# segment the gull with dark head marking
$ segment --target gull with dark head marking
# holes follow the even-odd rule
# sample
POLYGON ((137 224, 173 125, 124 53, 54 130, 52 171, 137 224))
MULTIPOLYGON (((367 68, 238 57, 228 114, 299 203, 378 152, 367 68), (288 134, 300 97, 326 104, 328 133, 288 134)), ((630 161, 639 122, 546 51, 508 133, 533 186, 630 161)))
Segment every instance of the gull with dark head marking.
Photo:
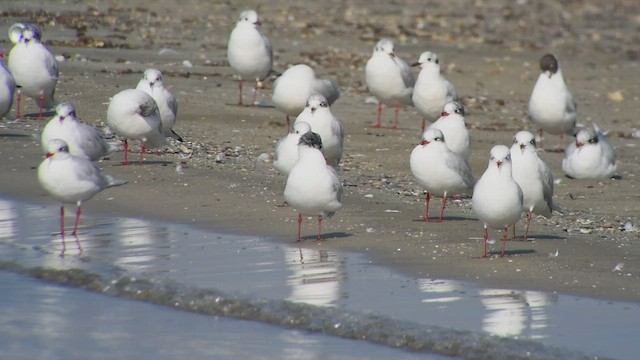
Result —
POLYGON ((43 129, 41 136, 41 146, 44 152, 48 151, 50 141, 54 139, 59 139, 64 140, 67 144, 71 155, 92 161, 96 161, 118 150, 118 145, 107 142, 104 138, 101 133, 96 127, 80 121, 76 118, 76 112, 74 106, 69 103, 61 103, 56 106, 56 113, 43 129))
POLYGON ((442 221, 447 194, 458 194, 471 192, 475 183, 471 170, 466 160, 456 153, 450 150, 446 143, 446 139, 441 131, 437 129, 427 129, 424 133, 420 144, 415 147, 410 156, 410 168, 414 177, 427 191, 425 203, 425 213, 423 221, 429 221, 428 211, 430 198, 432 194, 442 195, 442 202, 438 221, 442 221))
POLYGON ((175 125, 178 108, 178 103, 176 98, 164 85, 162 74, 159 70, 151 68, 145 70, 143 77, 139 82, 136 88, 137 89, 144 91, 153 97, 157 104, 161 119, 163 132, 164 136, 173 138, 183 143, 183 139, 172 129, 175 125))
POLYGON ((454 87, 441 73, 441 69, 438 55, 429 51, 422 53, 417 61, 411 66, 420 66, 421 69, 413 90, 412 100, 414 105, 423 116, 423 122, 422 126, 423 132, 426 125, 426 120, 433 122, 439 118, 444 107, 448 102, 458 101, 458 96, 454 87))
POLYGON ((311 131, 311 127, 308 122, 300 121, 294 124, 292 131, 285 136, 279 139, 276 145, 275 158, 273 165, 276 170, 283 175, 287 176, 298 160, 298 146, 300 138, 303 134, 311 131))
POLYGON ((538 127, 541 139, 544 131, 553 134, 559 134, 561 142, 564 134, 573 134, 576 123, 576 112, 577 108, 576 103, 564 80, 560 65, 556 57, 552 54, 545 54, 540 60, 539 65, 542 72, 539 76, 533 89, 529 102, 528 109, 531 120, 538 127))
POLYGON ((342 157, 344 136, 343 127, 341 121, 332 114, 328 102, 324 96, 317 94, 312 94, 308 99, 305 108, 296 119, 296 123, 301 121, 306 122, 311 126, 311 130, 321 136, 323 147, 323 152, 328 164, 333 167, 337 168, 342 157))
POLYGON ((242 97, 243 85, 243 80, 255 80, 255 84, 253 90, 253 95, 252 106, 255 102, 256 96, 261 80, 265 79, 272 70, 273 56, 272 44, 269 39, 260 32, 258 27, 262 24, 255 10, 246 10, 241 12, 235 27, 230 35, 227 48, 227 58, 230 65, 239 75, 239 100, 238 105, 243 105, 242 97))
MULTIPOLYGON (((550 217, 554 208, 552 199, 554 182, 551 170, 544 160, 539 157, 536 147, 535 136, 531 132, 525 131, 520 131, 515 135, 513 145, 511 146, 510 153, 512 161, 512 173, 513 179, 517 182, 521 189, 523 194, 523 211, 526 212, 526 222, 524 236, 524 240, 527 240, 528 232, 529 227, 533 213, 546 217, 550 217)), ((514 226, 514 238, 515 236, 515 224, 514 226)))
POLYGON ((411 99, 415 82, 415 77, 409 65, 394 53, 394 45, 391 40, 386 38, 380 40, 375 46, 371 57, 368 61, 365 68, 365 80, 370 92, 378 99, 378 110, 376 123, 374 127, 381 128, 381 122, 382 104, 394 106, 395 112, 394 123, 392 128, 398 128, 398 114, 400 105, 413 105, 412 99, 411 99))
POLYGON ((8 57, 8 67, 12 74, 18 87, 16 118, 20 118, 21 93, 25 95, 34 99, 40 108, 39 118, 43 118, 43 112, 46 107, 48 109, 54 107, 54 94, 59 75, 57 62, 54 56, 46 46, 41 43, 41 32, 38 26, 34 24, 19 24, 19 26, 12 27, 10 31, 10 37, 13 39, 20 29, 19 35, 17 37, 18 41, 11 50, 8 57))
POLYGON ((321 240, 322 218, 329 218, 342 207, 341 199, 343 190, 342 185, 334 168, 328 165, 322 153, 322 141, 318 133, 308 132, 301 136, 299 143, 299 160, 288 175, 284 193, 285 200, 299 212, 298 221, 298 234, 297 241, 301 242, 301 232, 302 216, 318 216, 318 230, 317 241, 321 240))
POLYGON ((61 202, 60 213, 60 231, 63 238, 64 247, 64 203, 75 203, 77 207, 74 227, 71 234, 76 235, 78 225, 81 213, 81 205, 103 190, 109 187, 123 185, 127 181, 117 180, 110 176, 101 174, 98 168, 89 160, 71 155, 65 141, 59 139, 55 139, 49 142, 45 160, 39 165, 37 173, 39 183, 53 198, 61 202))
POLYGON ((565 152, 565 156, 562 162, 562 169, 565 174, 571 178, 582 179, 609 178, 613 177, 617 169, 617 164, 615 151, 612 145, 608 143, 597 125, 593 122, 593 128, 584 128, 579 131, 576 136, 576 141, 569 144, 565 152))
POLYGON ((280 76, 275 80, 272 99, 276 108, 286 115, 287 128, 290 129, 290 116, 297 116, 303 111, 307 103, 308 98, 313 94, 319 94, 325 97, 330 107, 340 96, 340 91, 338 86, 335 81, 327 79, 317 79, 315 72, 310 66, 303 64, 299 64, 289 68, 280 76))
POLYGON ((505 251, 508 227, 515 224, 521 217, 523 205, 523 193, 517 182, 513 179, 510 149, 503 145, 496 145, 491 149, 488 167, 474 187, 472 199, 472 209, 484 226, 484 248, 483 257, 487 257, 488 228, 503 229, 503 238, 501 256, 505 255, 505 251))
POLYGON ((447 146, 454 152, 458 154, 468 161, 470 154, 470 142, 469 133, 466 127, 464 117, 465 113, 464 106, 460 103, 456 101, 447 103, 444 108, 439 119, 427 127, 427 129, 440 129, 446 139, 447 146))
POLYGON ((4 117, 10 112, 13 101, 16 85, 13 76, 2 60, 0 58, 0 120, 4 117))
POLYGON ((124 138, 124 149, 125 155, 124 164, 128 166, 128 139, 140 140, 140 158, 139 163, 143 163, 143 156, 146 148, 157 148, 165 146, 167 143, 163 132, 161 119, 156 102, 151 96, 142 90, 134 89, 125 89, 113 96, 109 104, 107 112, 107 125, 117 134, 124 138))

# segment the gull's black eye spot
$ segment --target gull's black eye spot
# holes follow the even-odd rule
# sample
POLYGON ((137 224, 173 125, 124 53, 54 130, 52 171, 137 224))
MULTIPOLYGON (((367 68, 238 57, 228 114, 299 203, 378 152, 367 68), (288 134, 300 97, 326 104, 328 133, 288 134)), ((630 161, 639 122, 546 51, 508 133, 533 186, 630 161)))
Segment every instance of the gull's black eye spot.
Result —
POLYGON ((322 107, 328 107, 328 104, 325 102, 321 102, 320 105, 322 107))

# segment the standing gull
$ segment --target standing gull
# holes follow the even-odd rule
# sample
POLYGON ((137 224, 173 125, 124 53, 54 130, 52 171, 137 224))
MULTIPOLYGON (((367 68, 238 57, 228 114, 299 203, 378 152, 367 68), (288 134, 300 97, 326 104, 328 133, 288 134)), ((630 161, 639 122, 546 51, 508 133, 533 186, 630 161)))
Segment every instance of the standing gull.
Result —
POLYGON ((143 77, 139 82, 136 88, 137 89, 144 91, 153 97, 158 107, 162 124, 163 133, 165 137, 171 137, 181 142, 184 140, 172 129, 175 125, 178 108, 178 104, 175 96, 164 86, 162 74, 159 70, 151 68, 145 70, 143 77))
POLYGON ((596 124, 594 123, 592 128, 585 128, 580 130, 576 136, 576 141, 571 143, 567 148, 565 152, 565 157, 562 162, 562 169, 565 174, 571 178, 582 179, 609 178, 613 177, 617 168, 617 164, 615 151, 612 145, 608 143, 596 124))
POLYGON ((442 221, 446 200, 447 194, 458 194, 471 192, 475 183, 471 170, 466 160, 456 153, 450 150, 446 144, 446 139, 441 131, 437 129, 427 129, 423 134, 421 143, 415 147, 410 156, 410 166, 412 174, 419 184, 425 188, 427 192, 425 203, 425 210, 424 221, 429 221, 429 217, 428 213, 431 194, 442 195, 442 202, 438 221, 442 221))
POLYGON ((65 141, 68 146, 71 155, 92 161, 96 161, 118 150, 118 146, 107 142, 102 136, 101 132, 95 127, 80 121, 76 118, 76 114, 74 106, 69 103, 61 103, 56 106, 56 113, 43 129, 41 136, 41 146, 44 152, 48 151, 50 141, 54 139, 60 139, 65 141))
POLYGON ((260 32, 258 28, 261 24, 257 13, 253 10, 246 10, 241 12, 236 25, 231 34, 228 42, 227 53, 227 58, 230 65, 240 76, 239 85, 239 100, 238 105, 243 105, 242 97, 243 84, 243 80, 255 80, 252 104, 254 104, 258 88, 260 87, 260 81, 267 77, 272 69, 272 60, 273 54, 272 45, 269 39, 260 32))
POLYGON ((316 78, 315 72, 310 66, 303 64, 298 64, 288 69, 280 76, 275 80, 272 99, 277 109, 285 113, 286 116, 287 128, 290 129, 290 116, 297 116, 303 111, 310 95, 315 94, 320 94, 326 98, 329 106, 333 104, 340 96, 340 91, 338 86, 333 80, 316 78))
POLYGON ((438 56, 434 53, 427 51, 420 55, 419 60, 411 66, 420 66, 421 69, 414 87, 412 99, 414 105, 424 117, 423 120, 422 129, 424 130, 426 124, 426 120, 433 121, 438 119, 446 103, 452 102, 458 100, 457 92, 451 83, 442 75, 438 56))
POLYGON ((553 134, 559 134, 561 142, 564 134, 573 134, 576 123, 576 112, 577 106, 571 93, 566 86, 558 60, 553 54, 545 54, 540 60, 539 65, 542 72, 539 76, 533 89, 529 102, 528 109, 531 120, 539 129, 540 137, 543 138, 543 131, 553 134))
POLYGON ((285 200, 299 212, 298 221, 298 233, 297 242, 301 241, 301 232, 302 216, 318 216, 318 230, 317 241, 321 240, 321 229, 323 217, 330 217, 342 207, 341 199, 343 188, 335 169, 327 164, 322 153, 322 141, 319 135, 311 131, 302 135, 299 142, 299 160, 289 174, 284 192, 285 200))
POLYGON ((117 180, 108 175, 102 175, 99 170, 91 161, 71 155, 67 145, 63 140, 55 139, 49 142, 45 160, 39 165, 37 173, 39 183, 53 198, 61 202, 60 213, 60 232, 63 239, 63 253, 64 251, 64 203, 75 203, 77 207, 74 227, 71 234, 76 235, 78 225, 81 213, 81 203, 90 199, 95 195, 106 188, 125 184, 125 181, 117 180))
MULTIPOLYGON (((18 41, 11 50, 8 57, 8 67, 14 77, 18 89, 16 117, 21 118, 20 110, 21 98, 22 93, 36 100, 40 110, 39 114, 39 118, 43 117, 44 108, 52 108, 54 105, 54 95, 55 89, 58 79, 58 65, 53 54, 41 43, 41 33, 39 28, 33 24, 20 25, 22 29, 18 37, 18 41)), ((16 36, 18 27, 12 27, 10 31, 10 36, 12 39, 16 36)))
POLYGON ((13 100, 15 90, 16 86, 15 81, 11 73, 2 60, 0 60, 0 120, 10 112, 13 100))
POLYGON ((292 131, 285 136, 279 139, 276 145, 275 159, 273 165, 276 170, 283 175, 287 176, 298 161, 298 144, 301 136, 306 133, 311 131, 311 127, 308 122, 299 121, 294 124, 292 131))
POLYGON ((376 123, 374 127, 381 128, 381 122, 382 104, 393 105, 395 110, 394 124, 391 128, 398 129, 398 114, 400 105, 412 105, 412 96, 415 77, 409 65, 394 53, 394 43, 389 39, 381 39, 375 46, 371 57, 368 61, 365 68, 365 80, 370 92, 378 99, 378 110, 376 123))
POLYGON ((472 209, 484 226, 484 248, 483 257, 487 257, 488 228, 503 229, 503 238, 501 256, 505 255, 505 251, 508 227, 515 224, 521 217, 523 205, 523 193, 519 185, 512 177, 512 166, 509 148, 503 145, 496 145, 491 150, 490 162, 485 172, 475 185, 472 198, 472 209))
MULTIPOLYGON (((553 205, 552 199, 554 182, 551 170, 547 164, 538 155, 534 134, 527 131, 520 131, 515 135, 513 145, 511 146, 510 153, 512 160, 513 179, 517 182, 521 189, 523 194, 523 209, 526 213, 526 222, 524 236, 524 240, 527 240, 528 232, 529 227, 533 213, 546 217, 550 217, 552 213, 553 205)), ((515 224, 514 226, 514 239, 515 237, 515 224)))
POLYGON ((163 133, 161 120, 157 105, 154 99, 144 91, 136 89, 125 89, 113 96, 109 104, 107 112, 107 125, 117 134, 124 138, 124 149, 125 155, 124 164, 128 166, 128 139, 135 139, 141 141, 140 148, 140 158, 139 163, 142 164, 144 152, 146 147, 152 148, 163 147, 166 143, 166 139, 163 133))
POLYGON ((344 136, 343 127, 341 121, 332 114, 328 102, 324 96, 317 94, 312 94, 308 99, 305 109, 300 114, 296 119, 296 123, 301 121, 306 122, 311 126, 311 130, 319 135, 322 139, 323 151, 325 157, 329 165, 337 168, 342 157, 344 136))
POLYGON ((427 129, 440 129, 446 139, 447 146, 454 152, 458 154, 468 161, 470 154, 470 142, 469 133, 465 125, 465 118, 464 120, 465 111, 463 105, 458 102, 450 102, 445 105, 440 118, 435 122, 429 125, 427 129))

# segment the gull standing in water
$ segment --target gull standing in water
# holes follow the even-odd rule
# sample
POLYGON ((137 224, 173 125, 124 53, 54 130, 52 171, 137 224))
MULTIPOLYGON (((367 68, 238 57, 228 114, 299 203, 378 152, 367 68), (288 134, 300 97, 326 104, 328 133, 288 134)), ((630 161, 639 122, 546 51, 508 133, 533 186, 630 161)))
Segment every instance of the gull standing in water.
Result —
POLYGON ((472 199, 472 209, 484 226, 484 248, 483 257, 487 257, 488 228, 503 229, 503 237, 501 257, 505 254, 507 231, 508 227, 515 224, 521 217, 523 205, 523 193, 519 185, 512 177, 512 166, 509 148, 503 145, 496 145, 491 149, 488 167, 474 187, 472 199))
POLYGON ((423 134, 421 143, 415 147, 410 156, 410 166, 412 174, 419 184, 425 188, 427 192, 425 203, 425 213, 423 221, 429 221, 429 217, 428 213, 431 194, 442 195, 442 202, 438 221, 442 221, 446 200, 447 194, 458 194, 471 192, 475 183, 471 170, 466 160, 456 153, 450 150, 446 144, 446 139, 441 131, 437 129, 427 129, 423 134))
POLYGON ((299 121, 294 124, 292 131, 285 136, 279 139, 276 145, 275 158, 273 165, 276 170, 283 175, 287 176, 298 160, 298 144, 301 136, 306 133, 311 131, 311 127, 308 122, 299 121))
POLYGON ((565 174, 571 178, 582 179, 609 178, 613 177, 617 168, 617 164, 615 151, 612 145, 607 142, 597 125, 593 122, 593 128, 585 128, 580 130, 576 136, 576 141, 569 144, 565 152, 565 157, 562 162, 562 169, 565 174))
MULTIPOLYGON (((524 236, 524 240, 527 240, 528 232, 529 227, 533 213, 546 217, 551 217, 553 206, 553 178, 551 170, 544 160, 539 158, 536 147, 535 136, 531 132, 525 131, 520 131, 515 135, 513 145, 511 146, 510 153, 512 161, 512 173, 513 179, 517 182, 521 189, 523 194, 523 209, 526 213, 526 222, 524 236)), ((515 237, 515 224, 513 228, 515 237)))
POLYGON ((54 94, 59 75, 58 70, 58 65, 53 54, 41 42, 41 33, 39 28, 34 24, 15 24, 10 30, 10 36, 12 40, 17 36, 18 41, 11 50, 8 57, 8 67, 12 74, 18 87, 16 118, 21 118, 20 110, 21 98, 22 93, 36 100, 40 110, 39 114, 39 118, 43 118, 43 113, 45 108, 49 109, 54 106, 54 94), (17 35, 20 28, 19 37, 17 35))
POLYGON ((542 72, 539 76, 534 86, 529 102, 528 109, 531 120, 539 129, 540 138, 542 139, 544 131, 553 134, 559 134, 561 142, 564 134, 573 134, 576 123, 576 112, 577 108, 576 103, 564 80, 560 65, 556 57, 552 54, 546 54, 539 60, 539 65, 542 72))
POLYGON ((81 205, 106 188, 125 184, 127 181, 117 180, 110 176, 101 174, 98 168, 89 160, 71 155, 67 145, 63 140, 55 139, 49 142, 45 160, 39 165, 37 173, 39 183, 53 198, 61 202, 60 213, 60 232, 63 239, 63 253, 64 251, 64 203, 75 203, 77 207, 74 227, 71 234, 76 235, 78 225, 81 213, 81 205))
POLYGON ((468 161, 470 154, 470 140, 469 133, 466 127, 464 117, 465 113, 464 106, 458 102, 450 102, 445 105, 440 118, 435 122, 428 126, 427 129, 440 129, 446 139, 446 144, 452 151, 458 154, 468 161))
POLYGON ((393 105, 395 110, 394 122, 392 128, 397 130, 398 126, 398 114, 400 105, 412 105, 412 99, 413 87, 415 83, 415 77, 409 65, 394 53, 394 45, 391 40, 386 38, 380 40, 375 46, 371 57, 368 61, 365 68, 365 80, 370 92, 378 99, 378 110, 376 123, 373 127, 380 128, 381 124, 382 104, 393 105))
POLYGON ((338 86, 333 80, 316 78, 315 72, 310 66, 303 64, 298 64, 288 69, 280 76, 275 80, 272 99, 277 109, 286 114, 287 129, 290 129, 290 116, 297 116, 303 111, 307 103, 308 98, 313 94, 319 94, 325 97, 330 107, 340 96, 340 91, 338 86))
POLYGON ((124 165, 128 165, 128 139, 135 139, 141 141, 140 148, 140 158, 139 163, 142 164, 145 147, 154 148, 162 147, 166 145, 166 139, 163 133, 161 119, 156 102, 151 96, 142 90, 134 89, 125 89, 112 97, 107 110, 107 125, 117 134, 124 138, 124 150, 125 154, 124 165))
POLYGON ((328 164, 333 167, 337 168, 342 157, 344 136, 343 127, 341 121, 332 114, 328 102, 324 96, 317 94, 312 94, 307 101, 306 107, 296 119, 296 123, 301 121, 306 122, 311 126, 311 130, 319 135, 322 138, 323 152, 328 164))
POLYGON ((258 88, 260 87, 260 81, 266 78, 272 69, 273 57, 272 45, 269 39, 260 32, 258 28, 261 24, 257 13, 253 10, 246 10, 241 12, 235 27, 231 33, 228 43, 227 52, 227 58, 230 65, 240 76, 239 85, 239 100, 238 105, 243 105, 242 96, 243 84, 243 80, 255 80, 253 95, 252 106, 254 104, 258 88))
POLYGON ((426 125, 426 120, 433 121, 438 119, 446 103, 458 101, 458 96, 454 87, 441 73, 441 69, 438 56, 434 53, 427 51, 420 55, 419 59, 411 66, 420 66, 421 69, 413 90, 412 100, 414 105, 423 116, 422 130, 426 125))
POLYGON ((175 96, 164 86, 162 74, 159 70, 151 68, 145 70, 143 77, 139 82, 136 88, 137 89, 144 91, 153 97, 157 104, 161 119, 163 132, 164 136, 173 138, 183 143, 183 139, 172 129, 175 125, 178 108, 178 103, 175 96))
POLYGON ((95 127, 80 121, 76 118, 76 112, 74 106, 69 103, 61 103, 56 106, 56 113, 43 129, 41 136, 41 146, 44 152, 48 151, 50 141, 54 139, 60 139, 65 141, 68 146, 71 155, 92 161, 96 161, 118 150, 118 145, 107 142, 102 136, 101 132, 95 127))
POLYGON ((299 143, 299 160, 289 174, 284 192, 285 200, 299 212, 298 221, 298 233, 297 242, 301 241, 301 232, 302 216, 318 216, 318 230, 317 241, 321 240, 322 221, 324 217, 330 217, 342 207, 341 199, 343 190, 342 185, 334 168, 328 165, 322 153, 322 141, 318 133, 308 132, 301 136, 299 143))

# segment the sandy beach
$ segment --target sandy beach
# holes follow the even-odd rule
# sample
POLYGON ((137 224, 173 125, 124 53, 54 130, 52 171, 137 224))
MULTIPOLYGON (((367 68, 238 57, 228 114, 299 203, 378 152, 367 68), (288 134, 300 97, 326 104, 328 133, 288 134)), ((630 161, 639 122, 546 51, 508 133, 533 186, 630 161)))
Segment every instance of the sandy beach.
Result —
MULTIPOLYGON (((319 76, 336 79, 343 94, 331 109, 343 122, 345 130, 345 149, 340 176, 344 185, 343 209, 324 224, 325 241, 315 242, 316 220, 306 219, 302 247, 332 249, 365 253, 374 262, 391 266, 410 276, 469 280, 497 287, 539 290, 619 300, 640 301, 640 194, 637 175, 640 171, 639 127, 638 36, 640 3, 629 1, 561 3, 499 0, 469 4, 464 1, 423 4, 417 1, 387 3, 356 0, 321 2, 223 2, 162 0, 149 7, 144 0, 33 3, 29 1, 6 1, 1 5, 0 34, 15 22, 37 22, 43 28, 43 40, 56 55, 62 56, 56 99, 73 103, 81 120, 104 127, 109 98, 122 89, 135 87, 145 68, 158 67, 180 103, 176 131, 186 140, 182 146, 174 144, 162 154, 148 153, 142 166, 117 166, 123 159, 122 151, 98 163, 104 172, 128 181, 128 185, 105 190, 83 206, 85 212, 164 219, 235 233, 258 234, 288 243, 295 241, 297 213, 290 207, 281 207, 285 180, 261 154, 273 155, 276 141, 287 132, 283 114, 270 106, 273 77, 266 80, 257 100, 264 106, 236 107, 237 79, 226 61, 226 42, 241 9, 256 8, 263 22, 262 31, 274 44, 274 68, 282 73, 291 64, 304 63, 314 67, 319 76), (472 137, 471 168, 478 178, 486 169, 489 149, 496 144, 510 145, 517 130, 535 130, 526 115, 528 98, 539 73, 537 61, 545 53, 554 52, 562 63, 564 76, 578 103, 578 124, 589 127, 593 121, 609 133, 608 140, 617 148, 618 179, 577 180, 566 178, 561 169, 562 153, 548 151, 543 154, 557 180, 554 200, 564 211, 548 219, 536 217, 531 225, 529 241, 508 241, 506 257, 482 259, 482 225, 472 213, 469 196, 448 203, 444 223, 416 222, 424 210, 424 193, 409 171, 409 154, 420 139, 420 115, 410 107, 400 111, 400 130, 372 129, 377 107, 366 101, 370 96, 364 83, 364 67, 378 38, 392 37, 397 54, 411 63, 426 49, 438 53, 447 78, 455 85, 467 109, 466 121, 472 137), (224 152, 224 162, 214 160, 224 152), (622 262, 622 271, 613 271, 622 262)), ((2 168, 0 195, 54 203, 38 184, 35 171, 42 158, 38 137, 46 121, 31 119, 0 121, 2 168)), ((37 113, 34 101, 24 101, 26 114, 37 113)), ((551 149, 560 139, 550 134, 544 147, 551 149)), ((384 123, 391 124, 393 110, 384 108, 384 123)), ((11 45, 5 34, 0 45, 8 53, 11 45)), ((492 239, 499 239, 499 232, 491 232, 492 239)))

